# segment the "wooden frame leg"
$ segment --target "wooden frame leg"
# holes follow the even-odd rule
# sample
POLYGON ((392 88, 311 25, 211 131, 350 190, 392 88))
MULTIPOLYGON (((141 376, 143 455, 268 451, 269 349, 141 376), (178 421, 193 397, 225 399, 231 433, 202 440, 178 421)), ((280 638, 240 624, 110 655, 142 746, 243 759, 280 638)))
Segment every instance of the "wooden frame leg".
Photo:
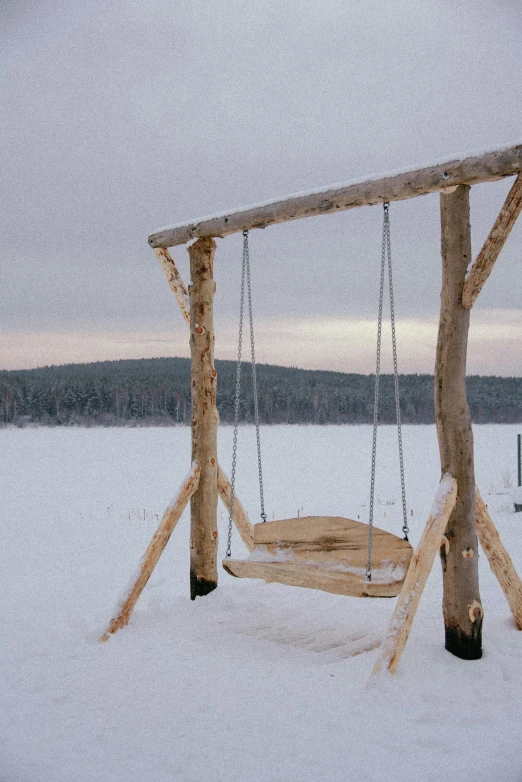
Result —
POLYGON ((457 494, 457 481, 447 473, 441 480, 434 502, 433 507, 417 549, 412 559, 386 634, 381 645, 379 655, 372 672, 372 677, 385 669, 394 674, 406 644, 420 599, 436 555, 440 548, 448 520, 455 505, 457 494))
POLYGON ((476 493, 476 520, 478 540, 487 558, 491 568, 503 591, 513 615, 518 629, 522 631, 522 582, 502 541, 477 488, 476 493))
POLYGON ((217 513, 218 498, 217 483, 218 464, 217 459, 217 444, 218 416, 216 404, 217 374, 214 365, 214 344, 213 301, 216 288, 213 276, 213 266, 216 244, 213 239, 200 239, 189 247, 191 283, 189 290, 190 312, 192 459, 201 466, 200 484, 191 499, 190 561, 190 592, 192 600, 207 595, 218 586, 217 554, 218 548, 217 513))
POLYGON ((189 500, 198 487, 200 474, 200 469, 197 464, 193 463, 191 471, 180 487, 178 493, 164 513, 160 523, 140 563, 140 571, 139 576, 127 595, 123 599, 106 632, 100 637, 99 641, 106 641, 110 636, 127 624, 134 607, 140 595, 148 581, 166 545, 189 500))

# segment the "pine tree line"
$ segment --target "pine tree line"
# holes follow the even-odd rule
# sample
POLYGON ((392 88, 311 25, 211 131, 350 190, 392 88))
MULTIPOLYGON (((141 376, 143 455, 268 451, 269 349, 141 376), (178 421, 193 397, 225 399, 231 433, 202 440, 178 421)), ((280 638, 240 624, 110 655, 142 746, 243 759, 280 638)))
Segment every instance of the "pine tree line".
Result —
MULTIPOLYGON (((173 425, 190 423, 190 363, 188 359, 164 358, 47 367, 20 371, 0 371, 1 424, 22 426, 32 424, 57 425, 173 425)), ((308 370, 259 364, 258 373, 260 415, 262 423, 319 423, 371 423, 373 415, 374 376, 308 370)), ((468 399, 473 420, 478 423, 522 423, 522 378, 471 376, 467 382, 468 399)), ((400 377, 402 419, 406 423, 433 423, 433 375, 404 375, 400 377)), ((218 409, 222 423, 232 423, 234 414, 235 362, 216 361, 218 376, 218 409)), ((393 376, 384 374, 381 378, 380 421, 392 424, 395 420, 393 376)), ((242 371, 243 391, 240 408, 240 421, 253 422, 254 407, 250 368, 246 363, 242 371)))

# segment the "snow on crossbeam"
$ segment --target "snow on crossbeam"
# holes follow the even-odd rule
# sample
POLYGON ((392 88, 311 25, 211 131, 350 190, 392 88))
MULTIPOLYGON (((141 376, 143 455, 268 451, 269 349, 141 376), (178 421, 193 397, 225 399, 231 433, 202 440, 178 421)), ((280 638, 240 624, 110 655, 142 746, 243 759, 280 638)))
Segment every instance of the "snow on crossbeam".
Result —
POLYGON ((161 229, 152 234, 148 241, 153 248, 177 246, 202 237, 222 237, 253 228, 264 228, 272 224, 390 201, 403 200, 443 190, 461 184, 471 185, 483 182, 492 181, 516 174, 522 170, 522 142, 512 146, 457 156, 421 168, 383 174, 276 199, 244 208, 161 229))

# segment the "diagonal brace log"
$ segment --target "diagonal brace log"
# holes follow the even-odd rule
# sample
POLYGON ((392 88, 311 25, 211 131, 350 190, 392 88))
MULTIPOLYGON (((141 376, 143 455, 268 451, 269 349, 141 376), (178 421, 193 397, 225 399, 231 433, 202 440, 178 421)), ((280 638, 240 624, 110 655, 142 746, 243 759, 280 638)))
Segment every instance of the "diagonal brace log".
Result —
POLYGON ((522 581, 518 575, 511 559, 501 540, 497 530, 484 502, 477 488, 476 491, 476 523, 478 540, 489 561, 490 566, 502 589, 510 607, 518 629, 522 631, 522 581))
POLYGON ((175 295, 182 314, 190 328, 190 308, 188 291, 180 275, 175 263, 168 250, 163 248, 154 248, 154 251, 161 265, 172 291, 175 295))
POLYGON ((464 285, 462 296, 462 306, 466 309, 471 309, 489 276, 500 253, 522 209, 522 173, 519 173, 496 220, 494 225, 469 273, 464 285))
POLYGON ((379 655, 372 672, 372 677, 385 670, 395 673, 401 656, 405 647, 424 587, 432 568, 435 555, 440 549, 447 523, 455 505, 457 494, 457 481, 447 473, 441 480, 434 502, 432 510, 415 553, 412 559, 385 636, 381 645, 379 655))
MULTIPOLYGON (((249 552, 253 551, 254 543, 253 526, 236 493, 234 493, 234 498, 232 518, 239 533, 243 541, 249 552)), ((218 465, 218 477, 217 482, 219 495, 228 512, 230 513, 231 493, 231 485, 229 480, 218 465)))
POLYGON ((100 637, 99 641, 106 641, 109 637, 127 624, 138 598, 146 585, 167 543, 189 500, 198 487, 200 474, 200 469, 194 461, 189 474, 182 484, 177 494, 164 513, 160 523, 140 563, 140 571, 138 577, 128 593, 124 597, 106 632, 100 637))

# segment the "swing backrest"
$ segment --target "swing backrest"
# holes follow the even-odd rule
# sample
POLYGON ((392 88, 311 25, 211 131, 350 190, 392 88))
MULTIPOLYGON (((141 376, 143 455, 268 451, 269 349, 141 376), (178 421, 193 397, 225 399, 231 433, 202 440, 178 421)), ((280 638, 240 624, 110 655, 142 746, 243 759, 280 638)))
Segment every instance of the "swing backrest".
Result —
MULTIPOLYGON (((258 556, 264 551, 268 559, 283 561, 293 559, 299 560, 301 564, 345 564, 352 569, 360 569, 364 573, 366 569, 368 549, 368 526, 361 522, 346 518, 323 516, 299 517, 263 523, 259 523, 254 526, 254 550, 258 549, 258 556)), ((374 527, 372 538, 372 559, 376 567, 381 567, 382 563, 388 562, 395 567, 408 566, 411 555, 411 547, 408 542, 388 532, 374 527)))

